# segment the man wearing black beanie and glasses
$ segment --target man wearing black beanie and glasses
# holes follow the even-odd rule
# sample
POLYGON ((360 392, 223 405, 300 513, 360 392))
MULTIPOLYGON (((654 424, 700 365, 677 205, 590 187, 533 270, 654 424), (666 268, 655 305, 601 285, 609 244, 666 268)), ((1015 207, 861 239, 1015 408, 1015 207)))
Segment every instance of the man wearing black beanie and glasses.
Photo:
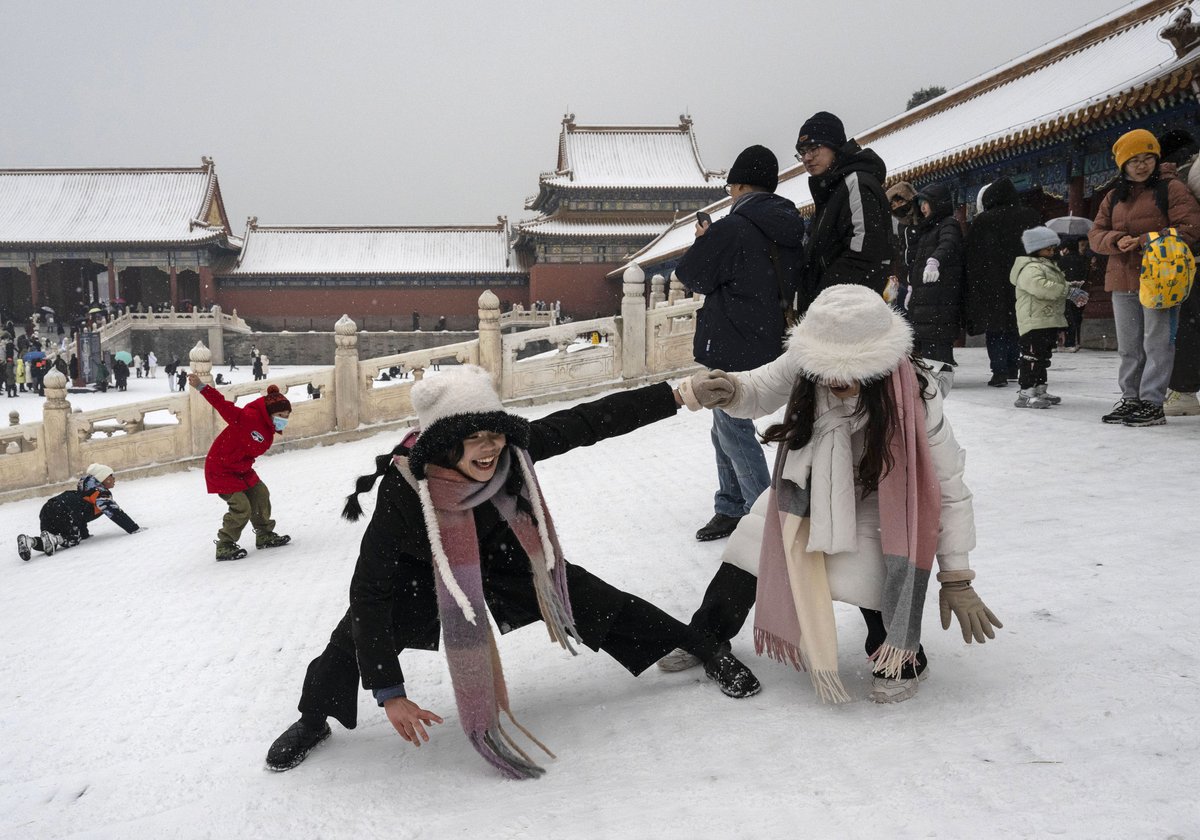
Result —
POLYGON ((847 139, 841 119, 824 111, 812 115, 801 127, 796 145, 797 159, 805 165, 815 209, 804 254, 803 282, 806 300, 802 302, 801 311, 822 291, 830 286, 849 283, 867 286, 882 294, 888 277, 891 254, 888 202, 882 184, 886 178, 886 165, 871 149, 862 149, 854 139, 847 139))
MULTIPOLYGON (((676 269, 677 278, 691 291, 706 296, 698 315, 693 357, 700 365, 725 371, 747 371, 773 360, 782 353, 788 313, 794 307, 803 239, 803 220, 793 203, 776 195, 779 162, 772 152, 759 144, 741 151, 729 172, 727 190, 734 200, 727 215, 714 222, 697 221, 694 242, 676 269)), ((770 474, 752 421, 734 418, 719 410, 713 412, 712 441, 715 449, 719 486, 714 502, 714 517, 696 533, 697 540, 706 541, 727 537, 770 483, 770 474)))

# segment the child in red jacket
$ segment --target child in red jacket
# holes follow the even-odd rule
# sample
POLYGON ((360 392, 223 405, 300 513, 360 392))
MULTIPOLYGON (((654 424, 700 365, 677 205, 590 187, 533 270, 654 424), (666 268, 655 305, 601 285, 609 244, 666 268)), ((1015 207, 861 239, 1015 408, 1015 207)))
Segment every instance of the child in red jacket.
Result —
POLYGON ((285 546, 290 540, 290 536, 274 533, 269 490, 253 469, 255 459, 268 450, 276 434, 282 433, 292 412, 290 403, 274 384, 269 387, 265 396, 240 408, 225 398, 217 389, 206 385, 194 374, 188 374, 188 383, 198 390, 228 424, 211 445, 205 461, 205 476, 208 493, 219 495, 228 505, 216 542, 216 561, 241 559, 248 553, 236 543, 248 521, 253 525, 257 549, 285 546))

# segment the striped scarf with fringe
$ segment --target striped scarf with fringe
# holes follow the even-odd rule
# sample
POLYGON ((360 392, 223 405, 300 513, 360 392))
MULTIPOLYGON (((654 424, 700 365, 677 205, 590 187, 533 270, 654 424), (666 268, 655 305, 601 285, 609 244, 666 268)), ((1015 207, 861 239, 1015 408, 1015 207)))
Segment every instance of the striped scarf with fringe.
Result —
POLYGON ((565 560, 527 452, 511 445, 503 450, 493 477, 487 482, 473 481, 457 471, 430 464, 426 466, 426 478, 418 482, 408 469, 406 456, 395 456, 394 463, 419 492, 433 557, 439 616, 442 626, 444 646, 462 726, 475 749, 506 776, 513 779, 534 778, 545 772, 515 741, 499 722, 502 711, 512 724, 551 758, 556 756, 513 717, 496 642, 486 612, 478 541, 473 509, 489 500, 497 509, 528 556, 540 612, 551 639, 574 655, 571 639, 577 637, 567 589, 565 560), (521 495, 535 514, 519 509, 517 498, 504 490, 514 459, 523 479, 521 495))
MULTIPOLYGON (((838 673, 836 628, 825 562, 826 552, 852 550, 842 543, 847 534, 853 540, 853 467, 849 455, 849 417, 830 412, 815 423, 813 438, 803 450, 778 449, 760 555, 754 633, 756 652, 808 671, 819 697, 825 702, 846 703, 849 699, 838 673), (790 459, 812 466, 802 485, 784 477, 790 459), (810 497, 815 485, 834 495, 815 510, 810 497), (834 474, 815 481, 811 471, 822 465, 834 474)), ((904 665, 915 661, 920 644, 921 617, 938 539, 940 520, 940 484, 932 462, 925 426, 925 411, 913 365, 906 358, 890 376, 886 387, 897 413, 888 441, 892 467, 880 478, 877 495, 885 579, 880 608, 887 631, 886 641, 869 656, 878 672, 889 678, 898 678, 904 665)))

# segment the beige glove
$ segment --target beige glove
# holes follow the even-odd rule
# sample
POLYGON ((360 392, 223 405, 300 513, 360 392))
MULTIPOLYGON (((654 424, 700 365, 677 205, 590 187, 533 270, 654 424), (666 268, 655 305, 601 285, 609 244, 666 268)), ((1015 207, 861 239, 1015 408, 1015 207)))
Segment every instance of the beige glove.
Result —
POLYGON ((702 408, 714 408, 728 406, 734 401, 736 393, 736 384, 730 376, 721 370, 700 371, 679 384, 678 391, 686 406, 694 412, 702 408))
POLYGON ((970 580, 975 576, 973 571, 943 572, 938 574, 938 579, 942 584, 939 596, 940 617, 943 629, 950 629, 951 613, 958 619, 965 643, 970 643, 972 639, 981 644, 996 637, 992 627, 1003 628, 1002 624, 991 610, 985 605, 971 586, 970 580))

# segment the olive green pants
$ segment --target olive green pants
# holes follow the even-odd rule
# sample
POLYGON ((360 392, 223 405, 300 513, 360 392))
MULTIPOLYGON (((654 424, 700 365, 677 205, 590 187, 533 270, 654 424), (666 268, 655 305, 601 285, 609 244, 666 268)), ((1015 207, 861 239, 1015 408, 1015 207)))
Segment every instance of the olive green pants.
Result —
POLYGON ((236 544, 248 521, 252 524, 256 534, 272 533, 276 522, 271 519, 270 491, 262 481, 245 491, 229 494, 219 494, 220 498, 228 503, 229 508, 222 520, 222 525, 218 532, 218 544, 236 544))

